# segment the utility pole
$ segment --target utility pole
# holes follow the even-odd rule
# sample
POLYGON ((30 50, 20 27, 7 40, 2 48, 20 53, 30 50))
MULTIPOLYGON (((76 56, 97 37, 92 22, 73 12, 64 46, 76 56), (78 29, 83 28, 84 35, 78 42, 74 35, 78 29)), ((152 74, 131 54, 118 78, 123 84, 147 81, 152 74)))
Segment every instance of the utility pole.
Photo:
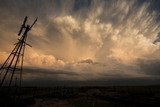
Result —
POLYGON ((4 87, 2 86, 8 87, 9 91, 10 89, 10 88, 13 84, 13 79, 16 78, 16 81, 14 82, 18 82, 20 83, 15 83, 20 87, 21 87, 22 77, 23 64, 25 48, 26 45, 32 47, 32 46, 27 43, 26 44, 27 36, 28 32, 30 31, 36 22, 37 21, 37 17, 36 19, 33 23, 32 25, 26 25, 26 22, 28 17, 26 16, 24 20, 22 25, 18 34, 18 36, 20 36, 17 43, 16 43, 14 48, 2 66, 1 65, 0 72, 0 87, 4 87))

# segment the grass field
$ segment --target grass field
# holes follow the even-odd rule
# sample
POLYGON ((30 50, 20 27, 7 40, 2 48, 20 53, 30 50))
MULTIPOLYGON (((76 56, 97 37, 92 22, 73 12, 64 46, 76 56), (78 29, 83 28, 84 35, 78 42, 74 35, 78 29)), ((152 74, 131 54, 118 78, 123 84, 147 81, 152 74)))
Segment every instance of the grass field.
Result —
POLYGON ((12 87, 10 92, 8 94, 7 92, 7 88, 1 88, 0 99, 0 103, 5 107, 14 107, 12 106, 19 107, 139 107, 146 106, 159 107, 160 103, 160 86, 109 86, 107 87, 24 87, 20 88, 16 87, 12 87))

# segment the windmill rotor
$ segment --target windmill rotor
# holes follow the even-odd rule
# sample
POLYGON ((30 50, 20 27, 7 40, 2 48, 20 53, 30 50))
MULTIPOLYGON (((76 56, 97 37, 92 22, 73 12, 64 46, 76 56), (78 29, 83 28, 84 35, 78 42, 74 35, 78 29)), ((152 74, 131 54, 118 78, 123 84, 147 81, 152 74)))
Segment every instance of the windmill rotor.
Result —
POLYGON ((30 27, 30 30, 32 28, 38 19, 38 16, 36 19, 30 27))
POLYGON ((21 34, 21 33, 25 27, 25 23, 26 23, 28 17, 26 16, 24 19, 23 23, 19 32, 18 35, 19 37, 21 34))

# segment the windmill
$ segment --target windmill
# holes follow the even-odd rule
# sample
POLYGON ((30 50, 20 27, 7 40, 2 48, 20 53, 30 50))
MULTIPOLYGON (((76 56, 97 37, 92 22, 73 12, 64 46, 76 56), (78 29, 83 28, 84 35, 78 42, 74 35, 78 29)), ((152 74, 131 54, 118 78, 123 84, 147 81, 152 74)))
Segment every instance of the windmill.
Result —
POLYGON ((15 82, 19 82, 14 84, 17 84, 20 88, 21 86, 22 76, 23 64, 25 48, 26 45, 32 47, 32 46, 27 43, 26 44, 27 36, 28 32, 30 31, 36 22, 37 21, 37 17, 36 19, 33 23, 32 25, 26 25, 26 23, 28 18, 27 15, 24 19, 23 23, 18 34, 18 36, 20 36, 17 43, 15 43, 15 46, 10 54, 6 60, 3 64, 0 69, 0 87, 4 87, 2 86, 8 87, 9 90, 10 88, 14 83, 13 82, 14 79, 16 79, 15 82))

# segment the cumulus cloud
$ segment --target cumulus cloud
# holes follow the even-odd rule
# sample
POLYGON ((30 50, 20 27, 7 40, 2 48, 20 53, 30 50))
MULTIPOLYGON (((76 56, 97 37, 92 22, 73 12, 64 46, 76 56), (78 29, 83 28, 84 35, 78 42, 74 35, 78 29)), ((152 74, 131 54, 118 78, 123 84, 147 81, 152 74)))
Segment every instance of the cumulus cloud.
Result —
POLYGON ((25 59, 24 60, 24 65, 26 66, 37 67, 46 68, 63 67, 65 64, 66 63, 62 60, 56 58, 52 55, 45 54, 39 53, 32 49, 30 49, 26 55, 25 59))
POLYGON ((5 52, 0 52, 0 63, 2 64, 7 58, 9 54, 5 52))
MULTIPOLYGON (((0 25, 1 30, 0 31, 1 36, 0 43, 0 54, 7 55, 12 48, 12 44, 16 39, 16 32, 18 31, 18 27, 13 29, 10 28, 10 25, 15 27, 19 25, 23 19, 22 15, 26 16, 29 13, 31 13, 31 17, 29 23, 34 19, 36 14, 39 18, 37 23, 29 34, 27 42, 33 46, 33 48, 27 48, 25 56, 25 66, 39 67, 47 69, 60 69, 66 72, 71 71, 79 74, 79 80, 97 79, 104 78, 114 78, 119 77, 123 78, 128 77, 148 77, 148 72, 145 68, 148 64, 141 63, 137 63, 138 59, 144 60, 148 60, 149 62, 153 60, 160 60, 160 54, 157 53, 160 52, 159 45, 153 44, 154 39, 156 34, 157 36, 160 31, 160 23, 157 19, 159 14, 159 10, 151 9, 152 1, 141 1, 135 0, 131 1, 125 0, 100 1, 96 0, 86 0, 84 1, 71 0, 67 1, 44 1, 36 1, 32 2, 30 1, 23 3, 19 1, 15 1, 18 5, 15 4, 16 8, 12 10, 16 15, 12 14, 4 14, 7 13, 11 13, 12 8, 8 6, 11 4, 9 2, 5 2, 6 7, 1 5, 1 10, 6 11, 0 16, 2 25, 0 25), (31 8, 26 11, 25 13, 21 11, 21 5, 25 7, 31 5, 31 8), (13 23, 11 20, 11 17, 15 19, 13 23), (22 13, 20 16, 16 16, 18 13, 22 13), (11 24, 3 24, 7 22, 11 24), (4 28, 7 32, 4 32, 4 28), (37 6, 36 4, 40 4, 37 6)), ((1 63, 5 60, 1 57, 1 63)), ((148 63, 152 65, 156 65, 156 63, 148 63)), ((67 78, 66 74, 64 78, 67 78)))

